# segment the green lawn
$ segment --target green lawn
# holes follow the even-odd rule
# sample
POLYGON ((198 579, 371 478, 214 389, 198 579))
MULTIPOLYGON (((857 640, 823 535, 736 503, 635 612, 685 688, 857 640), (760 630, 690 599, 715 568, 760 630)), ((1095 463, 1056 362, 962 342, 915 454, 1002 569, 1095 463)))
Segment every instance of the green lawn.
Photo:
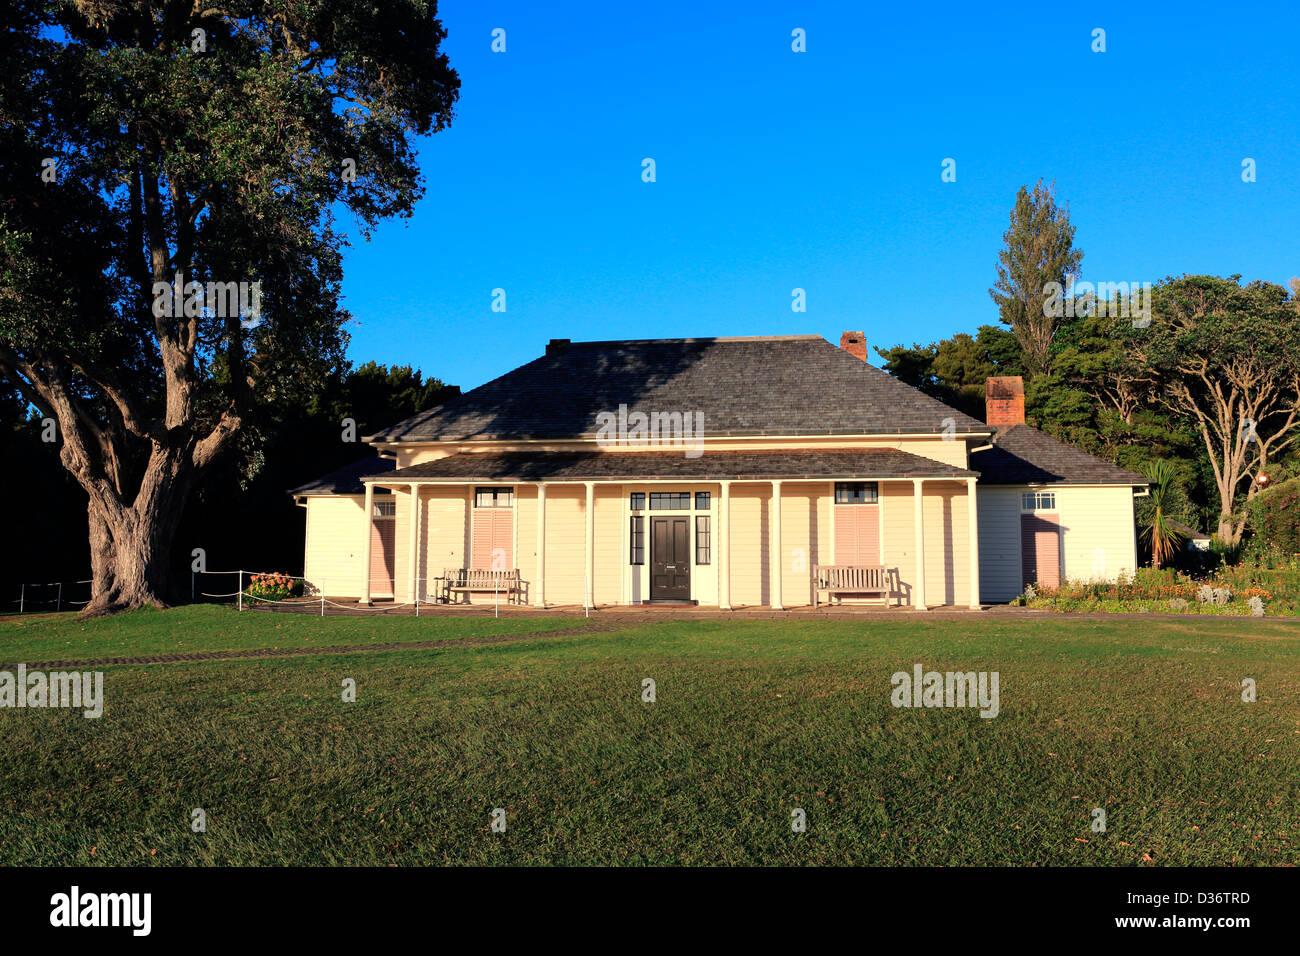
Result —
MULTIPOLYGON (((1288 622, 1220 619, 1088 620, 1054 617, 1035 620, 660 622, 611 631, 492 644, 326 656, 105 668, 106 713, 97 721, 66 711, 0 710, 0 863, 9 864, 642 864, 1283 864, 1300 859, 1300 627, 1288 622), (992 720, 961 709, 894 709, 889 675, 920 662, 928 670, 997 670, 1001 679, 1001 713, 992 720), (208 832, 190 832, 191 809, 207 810, 208 832), (1090 832, 1090 811, 1105 808, 1107 832, 1090 832), (1240 681, 1257 680, 1259 700, 1242 703, 1240 681), (342 703, 341 681, 356 679, 358 702, 342 703), (807 833, 790 832, 794 808, 807 811, 807 833), (506 833, 490 832, 490 814, 506 809, 506 833), (641 702, 641 681, 656 680, 657 702, 641 702)), ((294 619, 199 608, 45 627, 0 623, 3 659, 30 659, 11 648, 78 640, 76 656, 169 646, 169 632, 196 647, 309 646, 464 636, 490 620, 294 619)), ((545 620, 505 622, 537 631, 545 620)))
POLYGON ((0 662, 82 660, 177 653, 268 648, 305 648, 469 638, 500 634, 519 634, 583 626, 584 620, 493 617, 453 618, 378 617, 364 612, 322 620, 312 615, 259 612, 236 613, 231 609, 213 605, 199 605, 166 611, 148 610, 84 621, 74 614, 0 618, 0 662))

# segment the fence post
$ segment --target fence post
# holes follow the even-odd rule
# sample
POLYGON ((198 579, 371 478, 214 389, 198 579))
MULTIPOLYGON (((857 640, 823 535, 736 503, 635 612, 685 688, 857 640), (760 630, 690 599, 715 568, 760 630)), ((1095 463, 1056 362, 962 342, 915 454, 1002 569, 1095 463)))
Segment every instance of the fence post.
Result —
POLYGON ((321 615, 322 619, 325 615, 325 596, 322 589, 321 596, 321 615))
POLYGON ((58 582, 57 598, 56 599, 56 613, 61 611, 61 602, 62 586, 62 582, 58 582))
POLYGON ((499 617, 499 578, 496 572, 493 572, 494 586, 494 617, 499 617))
POLYGON ((25 583, 20 585, 20 609, 19 611, 20 615, 24 612, 25 602, 25 583))
POLYGON ((418 573, 415 577, 415 582, 414 586, 415 590, 414 597, 415 611, 415 615, 418 619, 419 613, 419 602, 420 580, 418 573))
POLYGON ((238 570, 238 610, 242 612, 242 570, 238 570))

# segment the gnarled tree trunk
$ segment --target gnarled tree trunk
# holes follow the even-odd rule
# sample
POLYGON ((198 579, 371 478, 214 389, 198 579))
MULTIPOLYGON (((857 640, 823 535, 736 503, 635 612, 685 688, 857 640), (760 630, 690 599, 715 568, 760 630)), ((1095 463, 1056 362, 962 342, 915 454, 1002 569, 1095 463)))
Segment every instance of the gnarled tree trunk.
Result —
POLYGON ((142 478, 133 502, 127 506, 119 500, 106 501, 92 492, 88 510, 92 571, 92 598, 82 613, 88 617, 141 607, 167 607, 170 551, 194 477, 189 451, 155 449, 142 478))

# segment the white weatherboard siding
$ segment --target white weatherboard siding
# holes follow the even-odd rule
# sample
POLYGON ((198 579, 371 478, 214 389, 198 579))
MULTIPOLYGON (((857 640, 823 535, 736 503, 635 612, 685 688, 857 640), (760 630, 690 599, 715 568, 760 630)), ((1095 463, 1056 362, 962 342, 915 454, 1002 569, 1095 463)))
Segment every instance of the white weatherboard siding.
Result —
POLYGON ((304 566, 304 578, 328 596, 358 596, 361 592, 362 578, 361 569, 364 526, 364 495, 350 496, 313 496, 306 499, 306 542, 304 566))
POLYGON ((1059 488, 1057 496, 1057 509, 1064 539, 1062 577, 1072 581, 1114 580, 1121 574, 1132 574, 1136 566, 1136 551, 1133 496, 1131 487, 1076 487, 1059 488))
POLYGON ((1021 570, 1020 511, 1021 494, 1031 490, 1054 492, 1062 537, 1062 579, 1073 581, 1115 580, 1120 574, 1132 574, 1137 564, 1132 487, 1126 486, 980 486, 977 491, 979 531, 981 600, 988 603, 1007 602, 1022 592, 1021 570))
POLYGON ((1014 599, 1021 591, 1020 495, 1023 488, 1016 486, 977 486, 977 509, 979 542, 980 594, 982 603, 1002 603, 1014 599))

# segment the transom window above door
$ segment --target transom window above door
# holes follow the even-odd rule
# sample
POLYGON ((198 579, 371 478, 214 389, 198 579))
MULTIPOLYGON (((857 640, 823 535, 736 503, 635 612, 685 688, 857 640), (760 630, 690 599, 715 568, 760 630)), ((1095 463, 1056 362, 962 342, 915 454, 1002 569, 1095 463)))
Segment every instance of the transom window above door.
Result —
POLYGON ((1036 492, 1022 493, 1021 511, 1052 511, 1056 509, 1055 492, 1036 492))
POLYGON ((507 508, 513 506, 513 487, 480 487, 475 490, 475 508, 507 508))
POLYGON ((878 502, 878 482, 835 482, 834 500, 836 504, 873 504, 878 502))
POLYGON ((687 492, 650 492, 650 510, 691 510, 691 494, 687 492))

